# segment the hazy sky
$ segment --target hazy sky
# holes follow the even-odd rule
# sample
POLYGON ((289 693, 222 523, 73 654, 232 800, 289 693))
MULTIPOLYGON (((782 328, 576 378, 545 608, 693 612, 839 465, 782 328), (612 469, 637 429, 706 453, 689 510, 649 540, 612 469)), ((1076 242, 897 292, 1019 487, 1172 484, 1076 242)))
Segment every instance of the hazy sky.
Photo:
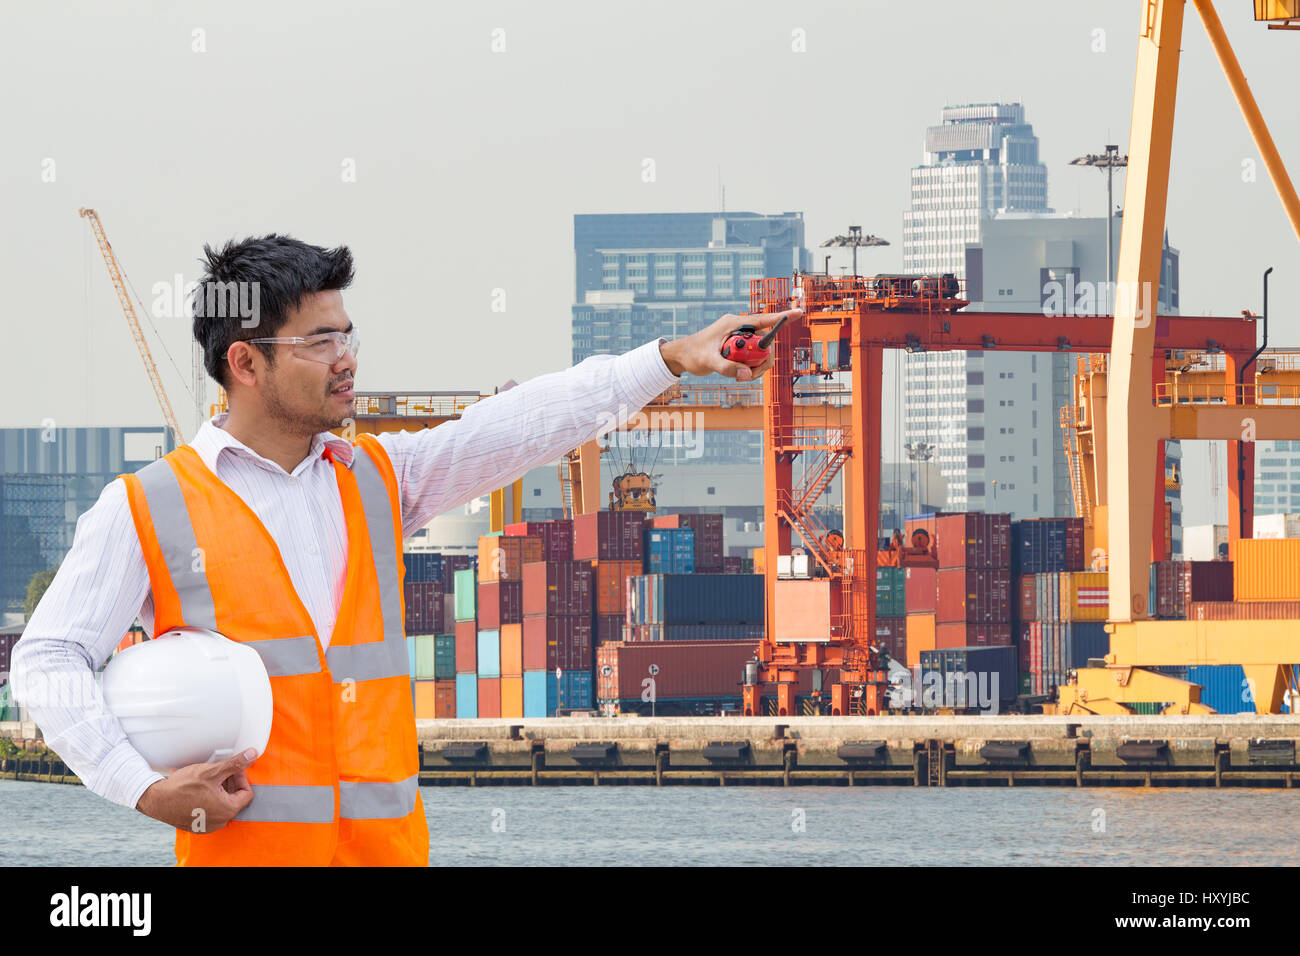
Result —
MULTIPOLYGON (((364 336, 358 388, 490 388, 569 365, 574 213, 707 211, 717 209, 719 168, 729 210, 805 212, 809 247, 855 223, 895 244, 861 254, 863 272, 898 269, 910 167, 920 160, 923 133, 945 103, 1019 100, 1039 137, 1054 209, 1100 216, 1105 204, 1102 174, 1066 165, 1070 157, 1127 141, 1140 2, 1127 0, 1066 4, 1031 2, 614 2, 344 3, 334 2, 42 3, 0 2, 0 208, 9 364, 0 395, 0 426, 149 424, 160 420, 156 402, 79 206, 95 206, 134 287, 150 306, 154 283, 194 277, 202 243, 279 230, 321 245, 348 244, 357 258, 357 279, 344 302, 364 336), (506 290, 506 313, 490 310, 496 288, 506 290), (656 182, 640 178, 644 158, 655 159, 656 182), (791 49, 795 30, 804 31, 806 53, 791 49)), ((1242 161, 1258 156, 1191 4, 1186 16, 1168 220, 1171 242, 1181 250, 1184 313, 1232 314, 1259 306, 1259 274, 1273 264, 1274 344, 1300 344, 1296 240, 1261 164, 1255 182, 1243 182, 1242 161)), ((1254 24, 1248 3, 1220 3, 1222 17, 1284 158, 1300 164, 1293 70, 1300 37, 1254 24)), ((159 346, 155 356, 188 438, 192 431, 189 325, 177 317, 154 319, 180 373, 159 346)))

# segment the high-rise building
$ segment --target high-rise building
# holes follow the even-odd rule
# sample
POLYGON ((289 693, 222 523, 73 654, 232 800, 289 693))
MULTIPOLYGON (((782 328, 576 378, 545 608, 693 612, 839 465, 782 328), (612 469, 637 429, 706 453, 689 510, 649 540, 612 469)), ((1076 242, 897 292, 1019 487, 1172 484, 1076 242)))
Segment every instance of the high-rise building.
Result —
POLYGON ((1255 514, 1259 515, 1300 512, 1300 441, 1266 441, 1258 444, 1255 454, 1255 514))
MULTIPOLYGON (((574 220, 575 259, 575 304, 572 309, 573 361, 577 363, 591 355, 620 353, 661 335, 671 338, 692 334, 726 314, 741 314, 749 311, 749 284, 751 279, 787 276, 808 269, 811 258, 804 246, 804 224, 801 212, 767 215, 745 212, 712 213, 575 215, 574 220)), ((761 433, 708 433, 708 440, 693 451, 679 447, 661 449, 655 464, 759 464, 761 460, 761 433)), ((696 383, 723 382, 721 375, 692 379, 696 383)))

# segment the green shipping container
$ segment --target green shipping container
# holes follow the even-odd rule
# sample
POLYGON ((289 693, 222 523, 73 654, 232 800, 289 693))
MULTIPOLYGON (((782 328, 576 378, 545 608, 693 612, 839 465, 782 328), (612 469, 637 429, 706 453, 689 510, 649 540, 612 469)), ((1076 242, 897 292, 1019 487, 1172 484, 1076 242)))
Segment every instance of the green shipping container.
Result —
POLYGON ((416 635, 409 638, 415 642, 415 668, 414 679, 419 680, 434 680, 435 664, 435 635, 416 635))
POLYGON ((906 616, 905 591, 905 569, 900 567, 877 567, 877 602, 876 617, 902 617, 906 616))
POLYGON ((434 637, 434 678, 440 680, 450 680, 455 678, 456 669, 455 664, 455 634, 447 634, 434 637))
POLYGON ((454 590, 455 620, 460 621, 476 620, 476 572, 473 568, 454 571, 454 590))

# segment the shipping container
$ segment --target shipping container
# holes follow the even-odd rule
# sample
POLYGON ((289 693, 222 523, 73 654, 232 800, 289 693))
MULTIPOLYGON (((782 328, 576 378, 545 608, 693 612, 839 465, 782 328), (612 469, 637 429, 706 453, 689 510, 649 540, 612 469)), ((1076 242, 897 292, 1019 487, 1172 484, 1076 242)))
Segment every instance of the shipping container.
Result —
POLYGON ((1079 518, 1041 518, 1016 521, 1011 523, 1012 549, 1012 568, 1017 575, 1051 572, 1085 570, 1083 519, 1079 518))
POLYGON ((551 671, 547 676, 547 694, 546 703, 548 716, 554 716, 559 711, 594 709, 594 683, 591 669, 580 671, 561 671, 559 678, 551 671))
MULTIPOLYGON (((415 638, 408 635, 405 639, 405 643, 407 654, 408 675, 414 680, 416 671, 416 643, 415 638)), ((118 650, 123 649, 120 644, 118 650)))
POLYGON ((593 619, 593 640, 595 644, 621 641, 625 622, 625 615, 621 613, 616 615, 596 615, 593 619))
POLYGON ((1234 600, 1232 563, 1224 561, 1164 561, 1151 563, 1148 596, 1148 614, 1155 618, 1186 619, 1191 602, 1234 600))
POLYGON ((1037 580, 1035 574, 1025 574, 1016 579, 1017 583, 1018 607, 1018 616, 1020 621, 1032 621, 1038 619, 1037 606, 1037 580))
POLYGON ((542 615, 576 615, 589 616, 594 610, 595 581, 596 573, 589 561, 549 561, 528 563, 523 566, 522 597, 522 612, 523 616, 542 615))
POLYGON ((480 629, 478 633, 477 648, 477 672, 480 678, 499 678, 501 674, 500 667, 500 632, 496 629, 480 629))
MULTIPOLYGON (((765 608, 764 581, 756 575, 740 574, 730 575, 718 573, 709 575, 682 575, 650 574, 629 576, 626 580, 626 622, 633 624, 763 624, 765 608)), ((786 582, 782 584, 814 584, 817 582, 786 582)))
POLYGON ((1283 539, 1240 539, 1230 542, 1230 556, 1233 566, 1235 599, 1239 601, 1282 600, 1300 600, 1300 538, 1283 539))
POLYGON ((907 654, 906 639, 906 617, 901 615, 896 617, 877 617, 875 623, 875 639, 873 643, 886 653, 889 657, 901 663, 905 663, 907 654))
POLYGON ((928 707, 972 708, 991 713, 1000 712, 1006 703, 1014 700, 1019 690, 1016 648, 1008 645, 948 648, 926 651, 921 654, 922 705, 928 707), (940 699, 936 702, 931 695, 940 693, 940 699))
POLYGON ((1182 557, 1187 560, 1206 561, 1227 559, 1228 535, 1227 525, 1199 525, 1197 526, 1184 526, 1182 538, 1182 557))
MULTIPOLYGON (((522 625, 523 671, 542 670, 553 671, 557 666, 566 669, 591 669, 593 658, 593 643, 595 636, 593 621, 590 617, 562 616, 553 617, 531 616, 525 618, 522 625)), ((620 628, 622 619, 618 617, 620 628)))
POLYGON ((416 681, 431 681, 435 679, 435 636, 431 635, 413 635, 408 638, 408 642, 414 642, 415 652, 414 668, 412 675, 416 681))
POLYGON ((456 674, 473 673, 477 671, 477 626, 474 620, 468 621, 459 621, 455 623, 455 668, 456 674))
POLYGON ((521 673, 519 676, 503 676, 500 682, 501 704, 501 718, 522 718, 524 714, 524 701, 523 678, 521 673))
POLYGON ((456 679, 450 680, 417 680, 413 682, 415 715, 416 719, 446 719, 458 716, 456 706, 456 679))
POLYGON ((690 574, 695 572, 695 559, 694 530, 688 528, 666 529, 649 528, 644 533, 644 568, 647 573, 656 574, 690 574))
POLYGON ((881 617, 895 618, 904 616, 907 612, 906 597, 906 569, 899 567, 877 567, 877 595, 876 616, 881 617))
POLYGON ((481 582, 478 586, 478 623, 480 629, 494 629, 509 623, 521 623, 523 616, 522 581, 500 581, 498 582, 481 582))
POLYGON ((545 670, 524 671, 523 680, 523 717, 528 718, 544 718, 552 715, 547 710, 547 674, 545 670))
POLYGON ((986 623, 1008 622, 1012 619, 1011 574, 1010 569, 973 568, 940 568, 937 575, 938 588, 937 623, 961 622, 986 623))
POLYGON ((631 561, 601 560, 593 563, 595 591, 595 614, 600 615, 623 615, 626 609, 627 578, 642 574, 643 568, 640 559, 631 561))
POLYGON ((461 719, 473 719, 478 717, 477 706, 477 695, 478 679, 476 673, 457 673, 455 688, 456 718, 461 719))
POLYGON ((906 624, 906 663, 909 668, 920 667, 920 653, 925 650, 936 650, 936 626, 935 613, 916 613, 908 613, 906 624))
POLYGON ((760 624, 658 624, 623 625, 623 636, 625 641, 634 642, 659 641, 751 641, 756 643, 763 638, 765 625, 760 624))
POLYGON ((542 538, 542 556, 540 560, 547 561, 573 561, 573 523, 571 519, 558 519, 544 522, 524 522, 506 525, 504 535, 512 537, 532 536, 542 538))
POLYGON ((500 677, 488 678, 480 676, 477 683, 477 696, 478 718, 501 718, 501 681, 500 677))
POLYGON ((757 574, 766 575, 766 553, 764 547, 756 547, 752 550, 753 572, 757 574))
POLYGON ((1300 538, 1300 514, 1287 514, 1253 515, 1253 539, 1269 539, 1300 538))
POLYGON ((1187 680, 1201 687, 1200 701, 1221 714, 1254 713, 1256 709, 1254 693, 1241 665, 1192 665, 1187 668, 1187 680))
POLYGON ((935 631, 935 649, 947 649, 971 646, 1010 646, 1012 642, 1012 624, 1008 622, 982 623, 981 622, 936 622, 935 631))
POLYGON ((1213 621, 1236 620, 1300 620, 1300 600, 1293 601, 1273 601, 1193 602, 1188 606, 1188 619, 1213 621))
POLYGON ((476 592, 477 588, 476 573, 475 569, 461 569, 454 572, 454 594, 456 611, 455 616, 456 622, 476 620, 476 592))
MULTIPOLYGON (((523 672, 522 623, 518 624, 504 624, 499 628, 500 638, 500 672, 502 677, 521 677, 523 672)), ((509 713, 502 716, 514 716, 509 713)))
POLYGON ((612 511, 603 510, 573 517, 573 556, 575 560, 634 561, 640 564, 643 560, 643 533, 645 520, 642 512, 612 511))
POLYGON ((729 574, 752 573, 752 563, 747 566, 746 559, 738 555, 724 555, 721 572, 725 574, 729 574))
POLYGON ((443 630, 444 586, 439 580, 428 582, 408 582, 403 584, 404 618, 406 635, 433 634, 443 630))
POLYGON ((404 574, 404 581, 408 583, 442 581, 442 563, 443 555, 438 552, 407 552, 403 554, 404 574))
POLYGON ((905 605, 907 614, 933 612, 937 611, 937 570, 932 568, 909 567, 905 569, 905 605))
POLYGON ((597 647, 596 678, 598 700, 612 701, 652 694, 658 699, 677 698, 712 698, 738 695, 743 681, 745 663, 755 658, 757 642, 673 642, 634 644, 618 642, 597 647))
POLYGON ((1081 571, 1060 573, 1060 621, 1106 621, 1109 611, 1108 572, 1081 571))
POLYGON ((689 528, 693 531, 695 548, 694 563, 696 571, 703 572, 722 570, 723 562, 723 543, 724 539, 723 518, 722 514, 675 514, 659 516, 652 519, 652 527, 659 529, 670 529, 689 528))
POLYGON ((969 512, 939 516, 935 522, 935 536, 940 568, 959 567, 1005 569, 1011 566, 1010 535, 1010 515, 969 512))
POLYGON ((500 581, 518 582, 522 580, 522 569, 524 564, 543 560, 542 538, 536 536, 512 537, 501 535, 484 535, 479 538, 478 571, 479 584, 500 581))
POLYGON ((446 680, 453 679, 457 671, 455 638, 455 634, 442 634, 434 637, 434 679, 439 680, 446 680))
POLYGON ((1086 667, 1090 659, 1103 659, 1109 652, 1109 636, 1106 631, 1104 622, 1071 622, 1063 625, 1065 643, 1070 669, 1077 669, 1086 667))

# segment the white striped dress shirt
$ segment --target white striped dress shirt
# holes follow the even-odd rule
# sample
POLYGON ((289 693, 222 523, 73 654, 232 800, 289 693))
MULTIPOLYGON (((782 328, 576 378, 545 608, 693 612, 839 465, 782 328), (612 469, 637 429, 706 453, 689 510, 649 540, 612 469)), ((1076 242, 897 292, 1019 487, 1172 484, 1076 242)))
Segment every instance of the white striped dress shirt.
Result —
MULTIPOLYGON (((15 696, 26 705, 49 745, 94 794, 133 808, 146 788, 164 776, 154 771, 128 741, 119 721, 107 711, 95 676, 138 616, 152 635, 154 610, 147 569, 128 504, 123 480, 106 485, 96 504, 78 519, 73 545, 14 648, 11 667, 15 696), (55 686, 78 689, 55 695, 40 690, 55 686)), ((512 482, 627 419, 679 379, 668 368, 660 353, 661 338, 619 356, 593 356, 567 370, 543 375, 472 405, 459 418, 431 429, 377 435, 391 459, 399 483, 404 538, 440 514, 512 482)), ((226 416, 218 415, 201 427, 191 444, 206 465, 252 509, 274 539, 297 592, 311 616, 322 644, 327 646, 347 574, 345 521, 333 465, 322 454, 327 445, 340 462, 351 468, 352 445, 326 431, 314 437, 309 454, 291 473, 247 447, 221 428, 226 416)))

